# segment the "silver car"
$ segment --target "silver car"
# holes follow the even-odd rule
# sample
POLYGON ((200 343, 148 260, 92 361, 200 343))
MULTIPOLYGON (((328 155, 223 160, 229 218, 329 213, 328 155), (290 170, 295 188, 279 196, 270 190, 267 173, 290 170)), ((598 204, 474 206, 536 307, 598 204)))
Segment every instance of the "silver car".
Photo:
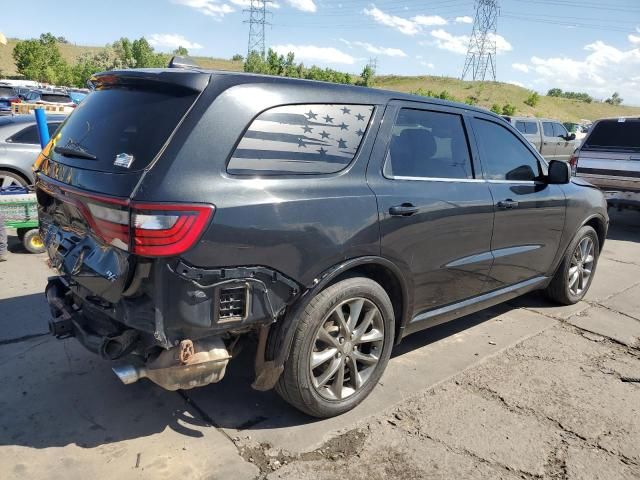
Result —
MULTIPOLYGON (((25 186, 33 183, 32 166, 41 149, 34 115, 17 115, 0 117, 0 188, 16 185, 25 186)), ((47 118, 50 136, 54 133, 66 117, 59 115, 52 115, 47 118)))

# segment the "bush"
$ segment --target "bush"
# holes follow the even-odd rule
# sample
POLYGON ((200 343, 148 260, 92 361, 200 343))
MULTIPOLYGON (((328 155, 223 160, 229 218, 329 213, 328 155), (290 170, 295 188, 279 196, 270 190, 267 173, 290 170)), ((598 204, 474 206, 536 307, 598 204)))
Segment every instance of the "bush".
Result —
POLYGON ((516 107, 515 106, 508 103, 502 107, 502 114, 504 115, 511 116, 515 115, 516 111, 516 107))
POLYGON ((586 93, 582 92, 572 92, 570 91, 564 92, 559 88, 552 88, 547 92, 547 96, 564 98, 576 100, 581 101, 587 103, 592 103, 593 99, 591 96, 586 93))
POLYGON ((502 109, 500 106, 500 105, 494 103, 491 108, 490 111, 499 115, 502 114, 502 109))
POLYGON ((620 96, 618 92, 614 92, 611 97, 605 100, 605 104, 606 103, 613 105, 618 105, 622 104, 623 100, 620 96))
POLYGON ((527 99, 523 102, 528 106, 535 107, 539 102, 540 97, 538 93, 534 91, 535 92, 531 92, 527 99))
POLYGON ((231 60, 234 61, 243 61, 244 59, 243 55, 239 54, 236 54, 232 56, 231 60))

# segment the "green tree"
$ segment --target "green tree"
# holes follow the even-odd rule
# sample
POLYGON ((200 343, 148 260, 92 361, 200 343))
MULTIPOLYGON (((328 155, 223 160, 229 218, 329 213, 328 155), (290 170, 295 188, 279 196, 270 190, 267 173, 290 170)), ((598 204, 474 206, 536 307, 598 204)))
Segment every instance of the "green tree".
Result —
POLYGON ((131 47, 133 57, 135 61, 135 68, 164 67, 167 63, 165 56, 161 54, 155 53, 153 48, 143 36, 141 38, 133 41, 131 47))
POLYGON ((28 79, 46 83, 63 84, 70 79, 70 70, 69 65, 65 62, 60 53, 57 43, 57 39, 50 33, 46 33, 41 35, 39 39, 33 39, 19 42, 15 47, 12 54, 15 62, 17 71, 26 78, 28 79))
POLYGON ((547 92, 547 96, 554 97, 561 97, 563 93, 563 91, 559 88, 552 88, 547 92))
POLYGON ((189 54, 188 49, 182 46, 179 46, 178 48, 173 51, 174 56, 175 55, 182 56, 188 56, 189 54))
POLYGON ((76 64, 71 68, 72 72, 72 80, 71 85, 79 87, 84 87, 92 75, 96 73, 113 69, 116 62, 115 54, 112 48, 108 47, 94 54, 87 53, 77 57, 76 64))
POLYGON ((373 85, 374 79, 374 75, 375 73, 373 69, 370 65, 366 65, 360 75, 360 79, 357 83, 358 85, 363 86, 369 87, 373 85))
POLYGON ((499 104, 494 103, 491 108, 490 111, 499 115, 502 114, 502 109, 499 104))
POLYGON ((605 100, 605 104, 606 103, 613 105, 620 105, 623 103, 623 99, 620 96, 618 92, 614 92, 611 97, 605 100))
POLYGON ((532 91, 524 102, 527 106, 535 107, 539 102, 540 97, 538 93, 534 91, 532 91))
POLYGON ((231 59, 233 61, 243 61, 244 59, 243 55, 239 54, 234 54, 231 59))

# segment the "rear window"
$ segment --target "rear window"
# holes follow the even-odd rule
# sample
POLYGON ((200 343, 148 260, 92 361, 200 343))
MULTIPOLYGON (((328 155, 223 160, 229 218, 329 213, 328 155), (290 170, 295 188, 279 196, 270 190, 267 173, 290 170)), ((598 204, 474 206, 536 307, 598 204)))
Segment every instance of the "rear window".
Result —
POLYGON ((11 97, 15 96, 15 92, 14 92, 13 88, 9 87, 0 87, 0 97, 11 97))
POLYGON ((147 167, 165 143, 183 116, 195 100, 197 93, 190 90, 174 89, 170 92, 154 90, 144 90, 120 88, 96 90, 82 102, 63 125, 55 141, 55 146, 81 150, 98 158, 93 160, 61 155, 52 150, 51 155, 54 160, 69 165, 92 170, 118 172, 139 170, 147 167), (117 156, 128 161, 116 161, 117 156))
POLYGON ((640 119, 620 119, 618 120, 604 120, 599 122, 593 127, 591 132, 586 139, 583 148, 640 151, 640 119))
POLYGON ((54 103, 68 103, 72 102, 70 97, 66 95, 46 94, 41 94, 40 99, 42 101, 54 103))
POLYGON ((238 145, 229 162, 227 169, 230 174, 247 175, 318 174, 335 173, 345 168, 354 158, 368 127, 374 107, 369 105, 317 104, 277 106, 260 114, 251 124, 238 145))
POLYGON ((536 134, 538 133, 538 129, 537 122, 527 121, 516 121, 516 127, 521 133, 526 134, 536 134))

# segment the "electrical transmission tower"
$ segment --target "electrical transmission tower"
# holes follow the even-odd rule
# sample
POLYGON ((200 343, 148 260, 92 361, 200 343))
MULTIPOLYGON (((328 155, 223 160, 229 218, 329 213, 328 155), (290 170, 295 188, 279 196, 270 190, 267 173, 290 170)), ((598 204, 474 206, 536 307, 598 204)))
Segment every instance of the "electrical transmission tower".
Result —
POLYGON ((247 57, 254 51, 259 53, 264 59, 265 55, 265 25, 267 25, 267 14, 272 13, 266 10, 266 0, 250 0, 250 8, 244 11, 249 14, 249 19, 243 23, 249 23, 249 35, 247 57))
POLYGON ((462 74, 463 81, 470 72, 471 80, 485 80, 489 69, 490 70, 491 80, 496 81, 496 56, 497 48, 496 44, 497 24, 499 13, 498 0, 475 0, 475 17, 471 36, 462 74))

